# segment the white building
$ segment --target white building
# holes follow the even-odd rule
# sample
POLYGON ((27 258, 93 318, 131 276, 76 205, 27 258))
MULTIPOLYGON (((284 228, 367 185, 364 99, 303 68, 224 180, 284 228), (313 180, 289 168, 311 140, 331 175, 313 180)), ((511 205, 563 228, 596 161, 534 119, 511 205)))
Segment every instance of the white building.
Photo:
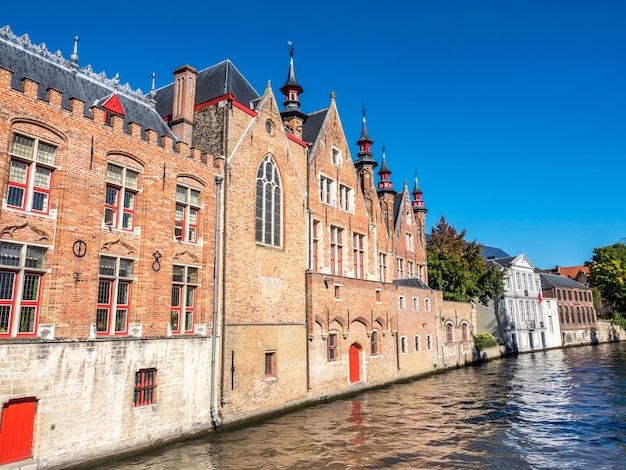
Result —
POLYGON ((545 322, 545 326, 546 348, 554 348, 563 346, 562 345, 560 324, 559 320, 557 299, 544 297, 542 301, 539 303, 539 307, 542 311, 545 322))
MULTIPOLYGON (((558 329, 558 322, 555 318, 552 302, 550 304, 550 317, 547 313, 548 307, 541 302, 541 287, 540 276, 524 254, 512 257, 490 259, 488 263, 505 270, 504 283, 505 292, 495 303, 495 311, 504 341, 508 349, 519 352, 538 350, 556 346, 553 332, 558 329), (548 321, 552 322, 552 331, 548 321)), ((561 332, 557 331, 557 339, 561 332)))

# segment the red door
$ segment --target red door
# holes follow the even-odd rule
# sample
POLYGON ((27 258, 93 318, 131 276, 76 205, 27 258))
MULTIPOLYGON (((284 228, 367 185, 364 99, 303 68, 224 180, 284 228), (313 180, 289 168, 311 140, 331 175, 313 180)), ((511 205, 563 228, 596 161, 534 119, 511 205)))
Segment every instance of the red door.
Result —
POLYGON ((350 383, 360 382, 360 347, 355 344, 351 344, 349 351, 349 371, 350 383))
POLYGON ((0 465, 27 459, 31 457, 34 421, 36 405, 36 398, 26 398, 11 400, 4 404, 2 411, 2 420, 0 423, 0 465))

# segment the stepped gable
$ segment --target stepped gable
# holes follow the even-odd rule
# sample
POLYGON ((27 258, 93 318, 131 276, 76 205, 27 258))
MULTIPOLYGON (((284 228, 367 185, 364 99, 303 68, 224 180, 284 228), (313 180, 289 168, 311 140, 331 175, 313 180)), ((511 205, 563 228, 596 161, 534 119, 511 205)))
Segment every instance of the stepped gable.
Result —
POLYGON ((143 138, 146 130, 155 130, 159 136, 168 136, 176 140, 176 138, 153 107, 148 96, 132 90, 128 85, 119 86, 119 79, 107 79, 104 73, 96 74, 89 65, 83 68, 78 68, 77 57, 70 62, 63 58, 59 50, 54 54, 47 50, 45 44, 33 45, 27 35, 18 38, 11 31, 8 25, 0 29, 0 66, 12 72, 11 86, 18 90, 22 90, 22 79, 27 78, 39 84, 38 97, 43 100, 47 99, 46 94, 48 89, 52 88, 62 93, 62 107, 70 110, 70 99, 75 98, 85 103, 85 116, 90 116, 90 107, 116 94, 124 111, 124 129, 128 132, 128 123, 135 123, 141 125, 143 138))
MULTIPOLYGON (((251 109, 254 107, 253 103, 258 101, 260 96, 229 59, 198 72, 196 82, 195 106, 201 105, 217 98, 231 94, 235 101, 251 109)), ((154 95, 156 102, 156 111, 165 118, 171 117, 173 105, 174 82, 156 90, 154 95)))
POLYGON ((303 126, 302 139, 304 142, 313 143, 315 142, 320 132, 329 110, 328 109, 324 109, 308 115, 306 122, 303 126))

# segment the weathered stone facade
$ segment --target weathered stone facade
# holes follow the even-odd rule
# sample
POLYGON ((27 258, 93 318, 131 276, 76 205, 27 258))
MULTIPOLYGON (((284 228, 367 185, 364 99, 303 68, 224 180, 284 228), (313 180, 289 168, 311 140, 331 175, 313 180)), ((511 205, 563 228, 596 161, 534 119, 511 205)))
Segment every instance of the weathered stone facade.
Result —
MULTIPOLYGON (((0 348, 0 403, 33 419, 27 436, 20 438, 20 452, 1 454, 2 463, 52 468, 128 450, 296 405, 427 373, 449 364, 439 358, 438 335, 441 294, 427 287, 425 243, 425 211, 420 189, 395 191, 389 178, 382 193, 374 182, 375 160, 365 125, 357 159, 352 158, 333 95, 327 110, 307 115, 299 111, 299 86, 294 79, 281 88, 289 105, 282 111, 270 86, 258 97, 230 63, 222 63, 239 87, 211 95, 208 74, 185 65, 174 72, 173 86, 141 97, 64 62, 31 54, 3 33, 2 57, 24 54, 34 78, 0 67, 0 171, 9 176, 0 181, 0 277, 16 281, 17 290, 2 289, 0 348), (20 139, 53 150, 55 161, 42 164, 16 144, 20 139), (19 180, 22 169, 52 176, 46 189, 19 180), (43 193, 49 205, 43 210, 33 209, 43 193), (19 191, 27 195, 23 207, 16 202, 19 191)), ((7 417, 0 433, 16 430, 7 417)))

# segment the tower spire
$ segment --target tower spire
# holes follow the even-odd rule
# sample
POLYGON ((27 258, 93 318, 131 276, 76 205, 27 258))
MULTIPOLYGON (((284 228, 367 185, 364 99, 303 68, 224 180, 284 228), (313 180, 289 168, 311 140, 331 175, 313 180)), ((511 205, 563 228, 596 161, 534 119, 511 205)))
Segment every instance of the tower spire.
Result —
POLYGON ((293 56, 294 56, 295 50, 291 41, 288 41, 289 48, 290 62, 287 78, 285 84, 279 89, 285 96, 284 107, 281 113, 284 125, 297 137, 301 137, 302 126, 308 117, 300 109, 299 94, 305 92, 296 79, 293 56))
POLYGON ((378 173, 380 180, 378 184, 378 191, 379 196, 384 193, 395 193, 392 182, 390 179, 391 171, 388 167, 386 160, 386 148, 383 143, 382 150, 382 156, 381 167, 378 173))
POLYGON ((413 198, 412 205, 414 213, 419 212, 426 212, 427 210, 422 199, 422 195, 423 193, 420 187, 419 187, 417 175, 417 171, 415 171, 415 179, 414 188, 412 192, 413 198))
POLYGON ((354 163, 357 170, 361 168, 365 165, 369 165, 374 169, 377 165, 377 161, 373 158, 373 154, 371 151, 371 146, 373 141, 369 136, 367 128, 366 115, 366 109, 363 103, 362 114, 362 128, 361 135, 357 143, 359 146, 358 158, 354 163))

